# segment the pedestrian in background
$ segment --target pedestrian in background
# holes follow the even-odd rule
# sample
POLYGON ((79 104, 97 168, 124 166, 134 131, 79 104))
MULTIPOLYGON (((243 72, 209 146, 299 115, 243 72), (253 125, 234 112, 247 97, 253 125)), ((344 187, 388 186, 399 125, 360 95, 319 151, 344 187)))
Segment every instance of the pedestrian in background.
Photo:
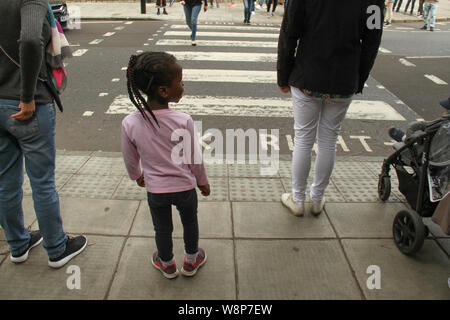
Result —
MULTIPOLYGON (((199 14, 201 10, 202 0, 181 0, 180 2, 183 7, 187 25, 191 31, 191 42, 192 46, 196 46, 196 42, 197 24, 199 14)), ((208 8, 207 0, 204 0, 204 11, 206 12, 208 8)))
POLYGON ((274 15, 274 13, 278 4, 278 0, 268 0, 267 3, 267 17, 275 16, 274 15), (270 14, 270 8, 272 5, 273 3, 272 11, 270 14))
POLYGON ((386 25, 390 25, 392 21, 393 9, 393 7, 395 0, 387 0, 385 4, 386 8, 386 14, 385 23, 386 25))
POLYGON ((281 201, 295 216, 302 216, 305 211, 307 180, 311 167, 311 155, 314 144, 317 140, 317 155, 314 166, 314 180, 310 190, 310 195, 312 202, 311 213, 319 216, 325 205, 325 192, 329 183, 335 160, 337 138, 354 93, 361 93, 375 61, 381 41, 384 0, 314 0, 314 7, 309 0, 289 1, 281 26, 278 47, 277 72, 277 82, 281 91, 285 93, 291 92, 293 99, 294 127, 295 136, 292 163, 292 192, 281 195, 281 201), (379 21, 381 25, 375 26, 370 25, 369 21, 373 21, 373 11, 367 10, 370 6, 377 6, 379 16, 375 21, 379 21))
POLYGON ((250 24, 251 12, 251 8, 253 0, 243 0, 244 6, 244 24, 250 24))
POLYGON ((418 16, 422 16, 423 14, 423 8, 424 0, 419 0, 418 16))
POLYGON ((404 0, 396 0, 394 4, 394 10, 397 12, 399 12, 400 8, 402 4, 402 1, 404 0))
POLYGON ((124 118, 122 122, 121 144, 124 161, 129 176, 141 187, 146 187, 149 208, 154 227, 157 251, 153 253, 151 260, 152 265, 163 273, 164 277, 171 279, 178 275, 178 270, 174 259, 172 234, 173 230, 172 205, 179 211, 183 229, 185 256, 181 274, 192 277, 207 260, 206 251, 198 247, 199 233, 197 212, 198 206, 196 187, 200 189, 202 195, 209 196, 210 188, 202 157, 201 147, 198 141, 194 123, 190 115, 170 109, 168 103, 178 103, 184 93, 184 85, 182 79, 182 69, 175 57, 164 52, 145 52, 137 56, 132 54, 127 69, 127 85, 129 97, 137 110, 124 118), (183 152, 182 159, 174 159, 173 151, 181 144, 183 152), (172 138, 177 131, 181 134, 182 142, 176 141, 172 138), (147 100, 142 96, 141 92, 147 95, 147 100))
POLYGON ((435 24, 436 18, 436 14, 438 5, 436 4, 440 1, 436 0, 426 0, 424 3, 423 11, 425 12, 423 13, 424 19, 424 26, 420 29, 425 30, 427 30, 428 26, 430 27, 430 31, 434 31, 435 24))
POLYGON ((53 268, 60 268, 85 249, 88 241, 84 236, 70 237, 63 231, 59 199, 55 184, 56 147, 55 142, 55 107, 53 101, 55 97, 48 87, 53 85, 48 78, 49 72, 45 57, 46 47, 52 44, 52 30, 57 27, 53 14, 47 0, 17 0, 13 1, 0 1, 0 28, 2 32, 0 38, 0 222, 10 249, 10 260, 15 263, 25 262, 31 249, 42 243, 49 257, 48 265, 53 268), (40 230, 30 232, 25 228, 22 204, 24 173, 24 160, 26 169, 31 185, 34 208, 40 230))
POLYGON ((416 0, 408 0, 408 1, 405 8, 405 13, 406 15, 408 10, 410 3, 411 5, 410 15, 413 15, 414 8, 416 0))
POLYGON ((160 15, 160 9, 162 6, 163 10, 163 14, 167 15, 168 14, 166 10, 166 0, 157 0, 156 3, 157 11, 157 15, 160 15))

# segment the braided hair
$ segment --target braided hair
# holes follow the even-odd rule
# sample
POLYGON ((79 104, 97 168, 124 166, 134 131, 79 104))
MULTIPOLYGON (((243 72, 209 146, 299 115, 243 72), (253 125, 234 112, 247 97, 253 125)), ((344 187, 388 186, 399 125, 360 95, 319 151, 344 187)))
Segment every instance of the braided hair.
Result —
POLYGON ((127 70, 127 86, 129 97, 132 102, 146 120, 151 122, 144 110, 148 111, 159 128, 157 119, 141 93, 142 92, 148 96, 150 100, 157 100, 163 104, 168 102, 157 93, 159 86, 170 86, 173 80, 177 77, 176 68, 173 67, 177 61, 173 55, 163 52, 145 52, 139 55, 131 55, 127 70))

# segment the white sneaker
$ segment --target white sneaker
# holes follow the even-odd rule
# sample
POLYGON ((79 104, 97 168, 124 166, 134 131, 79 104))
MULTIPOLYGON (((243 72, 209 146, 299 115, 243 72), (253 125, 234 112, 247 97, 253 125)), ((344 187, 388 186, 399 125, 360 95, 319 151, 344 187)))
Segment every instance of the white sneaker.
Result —
POLYGON ((293 198, 291 193, 285 193, 281 195, 281 201, 285 207, 286 206, 289 210, 290 208, 291 213, 296 216, 303 216, 304 214, 305 208, 304 203, 300 203, 300 204, 294 202, 293 198))
POLYGON ((325 197, 319 202, 312 202, 311 210, 311 214, 315 216, 319 216, 322 211, 324 207, 325 203, 325 197))

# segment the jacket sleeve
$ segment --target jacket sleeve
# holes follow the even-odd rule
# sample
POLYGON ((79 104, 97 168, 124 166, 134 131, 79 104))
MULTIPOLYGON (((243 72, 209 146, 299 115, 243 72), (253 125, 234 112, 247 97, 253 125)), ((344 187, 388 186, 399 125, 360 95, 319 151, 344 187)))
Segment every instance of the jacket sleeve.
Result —
POLYGON ((289 1, 283 17, 279 38, 278 45, 277 72, 277 82, 279 86, 288 86, 289 77, 294 67, 295 61, 296 50, 303 31, 305 18, 304 0, 297 0, 293 1, 289 1))
POLYGON ((190 170, 196 179, 197 186, 203 186, 209 184, 208 179, 205 167, 203 162, 202 151, 201 145, 200 145, 196 128, 194 122, 190 116, 187 123, 187 129, 189 132, 191 140, 190 142, 192 147, 191 150, 190 161, 189 166, 190 170))
POLYGON ((142 170, 140 164, 140 157, 136 146, 130 139, 128 132, 128 128, 125 118, 122 122, 121 139, 121 148, 124 161, 128 174, 131 180, 137 180, 142 174, 142 170))
POLYGON ((381 41, 383 28, 384 14, 383 16, 384 0, 369 0, 367 1, 363 1, 362 10, 362 19, 361 24, 362 28, 361 37, 361 54, 359 72, 359 79, 358 88, 356 93, 361 93, 368 78, 375 61, 381 41), (380 9, 373 11, 369 10, 370 6, 376 6, 380 9), (379 13, 378 17, 374 16, 379 13))
POLYGON ((21 35, 19 41, 19 51, 21 70, 21 101, 28 103, 34 99, 34 95, 36 88, 37 79, 44 59, 44 45, 42 37, 42 32, 44 21, 48 8, 47 1, 43 0, 24 0, 21 9, 21 35))

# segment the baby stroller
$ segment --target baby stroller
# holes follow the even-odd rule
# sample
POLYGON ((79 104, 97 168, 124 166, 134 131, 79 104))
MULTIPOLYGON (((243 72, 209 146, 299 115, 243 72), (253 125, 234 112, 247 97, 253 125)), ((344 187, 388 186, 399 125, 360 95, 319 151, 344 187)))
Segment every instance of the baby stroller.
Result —
POLYGON ((414 132, 407 133, 407 139, 394 145, 395 152, 384 160, 378 183, 378 195, 381 201, 385 201, 389 198, 391 190, 390 172, 390 166, 394 166, 399 182, 399 190, 405 197, 411 209, 400 210, 394 218, 393 227, 393 235, 396 246, 403 254, 410 255, 420 250, 428 233, 428 228, 423 224, 422 217, 431 217, 440 201, 450 192, 450 165, 450 114, 433 121, 417 123, 414 132))

